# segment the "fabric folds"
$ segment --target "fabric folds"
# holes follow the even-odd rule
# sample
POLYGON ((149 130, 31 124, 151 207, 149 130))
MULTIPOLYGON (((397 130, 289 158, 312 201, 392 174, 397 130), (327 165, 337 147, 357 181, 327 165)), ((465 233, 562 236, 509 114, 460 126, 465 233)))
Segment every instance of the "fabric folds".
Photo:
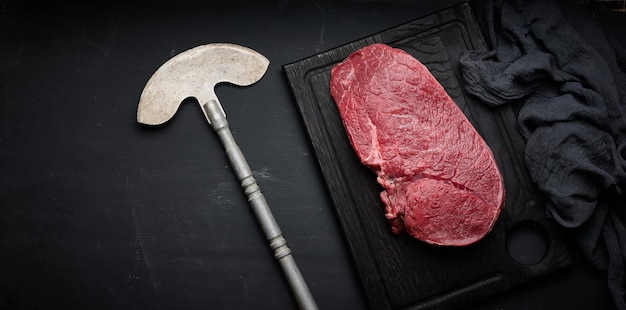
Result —
POLYGON ((608 38, 592 16, 570 2, 521 0, 508 0, 500 2, 485 1, 477 8, 486 34, 494 49, 490 52, 468 51, 460 59, 466 90, 487 104, 494 106, 509 104, 519 105, 518 123, 520 131, 526 139, 525 162, 533 181, 549 199, 547 214, 564 228, 593 265, 606 271, 608 286, 618 309, 626 309, 626 257, 626 140, 626 51, 616 40, 608 38))

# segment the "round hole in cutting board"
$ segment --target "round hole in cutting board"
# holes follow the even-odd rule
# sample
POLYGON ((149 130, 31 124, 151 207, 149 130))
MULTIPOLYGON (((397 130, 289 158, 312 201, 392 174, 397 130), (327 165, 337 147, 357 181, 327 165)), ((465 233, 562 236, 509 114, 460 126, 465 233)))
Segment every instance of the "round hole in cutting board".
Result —
POLYGON ((546 255, 548 248, 548 238, 546 234, 540 226, 531 222, 521 222, 511 229, 507 236, 506 243, 507 251, 511 258, 518 263, 525 265, 533 265, 539 263, 546 255))

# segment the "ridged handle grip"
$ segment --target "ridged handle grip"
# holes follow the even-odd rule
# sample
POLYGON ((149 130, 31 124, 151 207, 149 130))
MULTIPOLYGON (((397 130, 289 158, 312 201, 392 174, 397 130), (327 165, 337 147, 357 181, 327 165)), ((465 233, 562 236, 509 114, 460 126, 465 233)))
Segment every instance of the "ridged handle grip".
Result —
POLYGON ((242 152, 236 143, 229 128, 229 126, 220 104, 216 100, 211 100, 203 105, 207 117, 213 129, 218 135, 225 149, 227 156, 238 179, 247 197, 251 207, 274 253, 274 257, 279 263, 288 281, 290 287, 295 297, 300 309, 318 309, 310 291, 299 270, 289 248, 261 190, 253 176, 250 168, 242 152))

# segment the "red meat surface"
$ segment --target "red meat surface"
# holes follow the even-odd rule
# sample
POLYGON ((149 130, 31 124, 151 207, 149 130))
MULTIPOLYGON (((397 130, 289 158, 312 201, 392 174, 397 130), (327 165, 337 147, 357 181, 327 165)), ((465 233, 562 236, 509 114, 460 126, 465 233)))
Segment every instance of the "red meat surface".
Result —
POLYGON ((337 106, 349 139, 361 162, 376 172, 378 182, 383 188, 380 197, 385 206, 385 215, 394 233, 399 234, 405 231, 419 240, 438 245, 464 246, 480 240, 491 230, 504 204, 505 192, 502 177, 489 147, 462 112, 424 65, 404 51, 381 44, 372 44, 353 53, 341 63, 332 68, 330 86, 331 94, 337 106))

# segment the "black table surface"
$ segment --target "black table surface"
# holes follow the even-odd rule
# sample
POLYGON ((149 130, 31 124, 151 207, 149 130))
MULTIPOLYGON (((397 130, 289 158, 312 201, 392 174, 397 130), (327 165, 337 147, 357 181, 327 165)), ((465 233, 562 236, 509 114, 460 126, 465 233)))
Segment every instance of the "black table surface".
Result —
MULTIPOLYGON (((144 85, 158 67, 173 56, 192 47, 213 42, 230 42, 250 47, 265 55, 272 62, 264 78, 252 87, 217 86, 217 93, 227 113, 235 138, 242 149, 307 282, 321 309, 365 309, 368 304, 301 118, 281 66, 437 11, 460 1, 239 1, 129 3, 120 5, 92 2, 88 4, 56 4, 0 3, 0 309, 294 309, 297 305, 235 178, 220 143, 193 100, 184 101, 175 117, 164 126, 152 128, 136 123, 137 104, 144 85)), ((468 307, 472 309, 611 309, 612 305, 603 275, 592 268, 572 247, 573 266, 468 307)))

